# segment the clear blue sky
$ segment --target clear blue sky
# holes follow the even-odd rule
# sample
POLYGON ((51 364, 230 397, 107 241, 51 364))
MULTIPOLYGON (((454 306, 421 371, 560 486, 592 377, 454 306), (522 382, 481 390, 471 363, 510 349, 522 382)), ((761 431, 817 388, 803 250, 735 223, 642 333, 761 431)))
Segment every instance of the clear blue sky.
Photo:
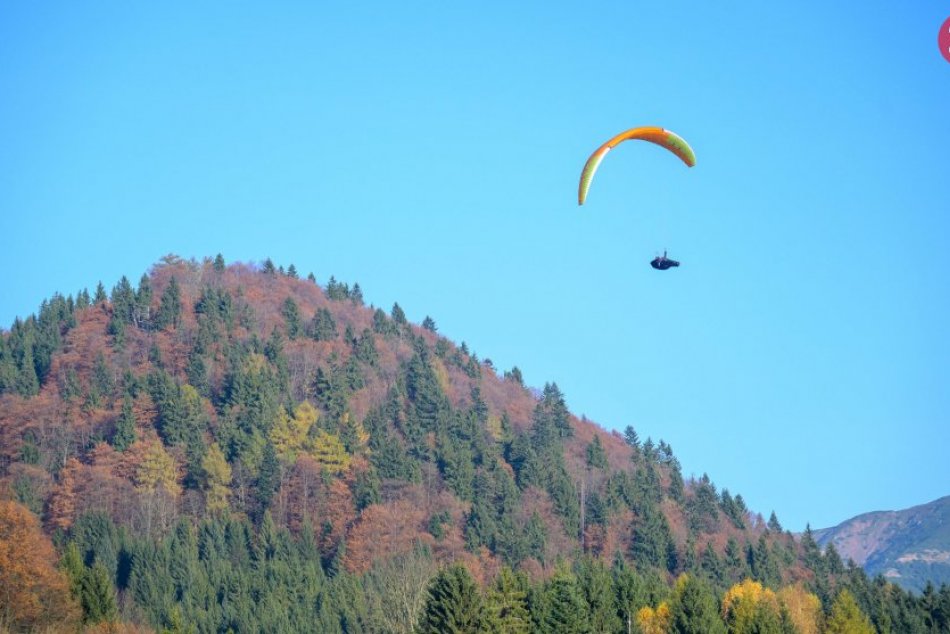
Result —
POLYGON ((950 493, 950 65, 937 53, 937 29, 950 13, 948 2, 875 0, 841 9, 828 2, 547 2, 251 3, 5 3, 0 10, 0 325, 32 312, 50 294, 137 278, 164 254, 275 262, 361 285, 369 302, 388 308, 397 300, 416 322, 431 313, 442 333, 505 368, 518 364, 530 384, 558 381, 572 410, 615 430, 632 423, 642 435, 669 441, 688 475, 704 473, 766 515, 774 508, 788 528, 825 527, 861 512, 910 506, 950 493), (688 139, 699 161, 691 170, 649 143, 627 143, 607 157, 581 210, 576 205, 577 177, 588 154, 610 135, 637 125, 664 125, 688 139), (657 273, 647 263, 664 246, 684 266, 657 273))

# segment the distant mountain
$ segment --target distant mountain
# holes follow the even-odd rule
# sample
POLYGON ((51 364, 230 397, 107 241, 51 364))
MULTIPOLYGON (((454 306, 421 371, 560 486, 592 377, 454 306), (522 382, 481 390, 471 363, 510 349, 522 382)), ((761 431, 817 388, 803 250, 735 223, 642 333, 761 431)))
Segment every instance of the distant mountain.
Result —
POLYGON ((813 531, 815 538, 823 547, 832 542, 844 559, 851 558, 871 575, 881 574, 907 589, 921 591, 929 580, 936 586, 950 581, 950 495, 929 503, 898 511, 885 511, 866 513, 843 522, 836 527, 813 531))

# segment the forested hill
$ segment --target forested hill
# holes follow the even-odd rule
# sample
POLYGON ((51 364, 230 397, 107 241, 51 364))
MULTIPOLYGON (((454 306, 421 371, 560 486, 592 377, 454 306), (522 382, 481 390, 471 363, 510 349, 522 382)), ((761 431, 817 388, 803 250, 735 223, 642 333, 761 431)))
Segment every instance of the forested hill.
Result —
POLYGON ((0 629, 64 631, 299 632, 720 632, 895 631, 945 631, 950 621, 950 588, 917 598, 819 548, 809 532, 797 542, 772 513, 768 522, 706 476, 685 482, 672 448, 629 429, 621 436, 572 415, 556 383, 529 390, 516 367, 501 372, 488 359, 439 335, 433 319, 410 325, 398 303, 387 310, 365 305, 360 287, 330 279, 324 288, 291 266, 226 264, 221 256, 196 263, 168 255, 137 282, 49 298, 35 315, 15 322, 0 338, 0 629))

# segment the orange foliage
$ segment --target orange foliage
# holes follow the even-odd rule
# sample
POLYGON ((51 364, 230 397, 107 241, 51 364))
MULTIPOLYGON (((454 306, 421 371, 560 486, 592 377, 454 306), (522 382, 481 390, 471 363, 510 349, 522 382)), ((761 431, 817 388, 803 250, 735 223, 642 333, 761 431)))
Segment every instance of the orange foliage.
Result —
POLYGON ((371 505, 364 509, 359 519, 347 535, 347 547, 344 563, 349 571, 360 574, 368 571, 374 561, 387 559, 393 556, 410 552, 417 542, 432 544, 435 539, 424 530, 426 514, 423 509, 403 499, 392 503, 371 505))
POLYGON ((42 532, 38 520, 28 509, 12 501, 0 501, 0 631, 38 629, 58 626, 63 629, 76 627, 80 614, 78 607, 70 596, 68 582, 63 573, 56 569, 57 558, 51 542, 42 532))
POLYGON ((57 484, 51 497, 48 507, 48 521, 53 528, 67 530, 72 524, 75 518, 76 488, 76 475, 81 470, 81 465, 78 460, 72 457, 60 471, 57 484))

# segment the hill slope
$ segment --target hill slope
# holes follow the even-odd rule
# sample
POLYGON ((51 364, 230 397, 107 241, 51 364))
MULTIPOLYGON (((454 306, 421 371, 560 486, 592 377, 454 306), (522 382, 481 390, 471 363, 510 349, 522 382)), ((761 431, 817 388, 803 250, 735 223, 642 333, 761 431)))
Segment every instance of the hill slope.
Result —
MULTIPOLYGON (((167 631, 229 631, 413 632, 423 612, 435 620, 447 607, 426 608, 429 584, 467 588, 457 601, 484 600, 487 614, 520 613, 521 626, 486 625, 487 631, 581 631, 585 622, 600 631, 628 632, 636 615, 645 630, 653 618, 695 619, 693 632, 723 625, 717 606, 725 593, 772 597, 760 618, 776 620, 780 602, 814 624, 849 588, 871 620, 912 632, 941 608, 940 602, 920 603, 889 584, 872 583, 860 569, 846 569, 837 557, 824 555, 808 534, 797 543, 773 515, 767 523, 736 494, 717 489, 709 477, 686 481, 668 443, 612 432, 571 414, 556 382, 537 390, 524 385, 517 367, 499 373, 488 359, 439 335, 433 320, 411 325, 397 303, 388 311, 365 305, 360 286, 298 278, 293 266, 225 264, 222 257, 196 262, 168 256, 134 286, 124 277, 111 289, 54 297, 0 336, 0 501, 0 529, 14 523, 39 542, 55 537, 62 562, 36 557, 34 576, 42 568, 48 594, 70 587, 87 623, 114 618, 167 631), (762 595, 762 585, 782 592, 762 595)), ((14 630, 45 627, 29 609, 14 630)), ((18 583, 0 561, 0 588, 18 583)), ((950 588, 940 595, 950 615, 950 588)), ((48 598, 21 602, 26 609, 48 598)))
POLYGON ((950 582, 950 495, 929 503, 898 511, 871 512, 849 519, 835 527, 813 531, 816 540, 823 546, 832 543, 843 557, 852 559, 872 575, 882 574, 892 581, 906 588, 921 591, 929 580, 936 585, 950 582))

